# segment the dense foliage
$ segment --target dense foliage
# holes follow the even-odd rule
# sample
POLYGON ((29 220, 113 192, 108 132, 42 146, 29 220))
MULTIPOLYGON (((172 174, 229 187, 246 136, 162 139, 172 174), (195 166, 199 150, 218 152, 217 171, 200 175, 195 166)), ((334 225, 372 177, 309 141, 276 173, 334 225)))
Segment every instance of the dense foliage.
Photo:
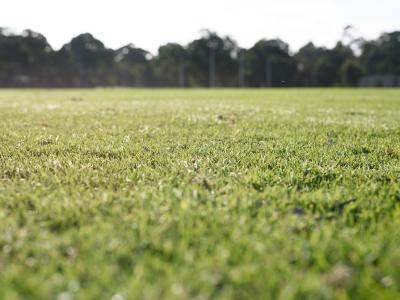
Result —
POLYGON ((288 44, 281 40, 261 40, 249 49, 241 49, 235 41, 228 37, 221 37, 211 31, 205 31, 201 37, 184 46, 174 43, 161 46, 157 54, 153 56, 147 51, 130 44, 116 50, 106 48, 103 43, 87 33, 77 36, 57 51, 53 50, 43 35, 29 30, 24 31, 21 35, 8 33, 5 29, 0 29, 0 86, 32 86, 71 87, 104 86, 154 86, 167 87, 188 86, 192 87, 211 86, 223 86, 227 87, 244 86, 257 87, 268 86, 279 87, 302 86, 355 86, 363 82, 372 85, 400 85, 400 32, 385 33, 375 41, 358 41, 359 56, 354 54, 354 44, 340 42, 332 49, 317 47, 310 42, 296 53, 290 52, 288 44))

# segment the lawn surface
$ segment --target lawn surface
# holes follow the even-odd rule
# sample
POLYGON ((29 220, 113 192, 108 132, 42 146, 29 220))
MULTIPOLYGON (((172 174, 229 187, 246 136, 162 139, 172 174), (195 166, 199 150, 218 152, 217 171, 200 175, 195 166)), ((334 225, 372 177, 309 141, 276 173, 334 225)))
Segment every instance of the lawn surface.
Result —
POLYGON ((0 299, 114 299, 400 299, 400 90, 295 90, 159 90, 94 89, 90 90, 0 90, 0 299))

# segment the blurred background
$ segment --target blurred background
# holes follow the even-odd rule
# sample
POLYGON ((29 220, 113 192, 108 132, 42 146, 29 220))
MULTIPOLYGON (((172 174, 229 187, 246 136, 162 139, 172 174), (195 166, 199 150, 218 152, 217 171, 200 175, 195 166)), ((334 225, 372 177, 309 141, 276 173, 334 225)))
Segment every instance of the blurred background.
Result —
POLYGON ((86 1, 15 0, 2 2, 0 12, 0 87, 86 87, 109 86, 150 87, 316 87, 329 86, 400 87, 400 0, 383 0, 370 3, 359 0, 303 0, 281 0, 215 1, 207 0, 196 2, 177 0, 130 1, 126 0, 102 1, 86 1))

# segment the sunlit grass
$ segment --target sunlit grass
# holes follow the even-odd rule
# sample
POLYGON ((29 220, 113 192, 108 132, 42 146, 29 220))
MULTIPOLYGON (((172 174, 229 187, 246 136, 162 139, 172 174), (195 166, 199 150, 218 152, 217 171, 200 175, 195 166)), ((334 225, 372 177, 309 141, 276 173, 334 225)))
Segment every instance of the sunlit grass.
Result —
POLYGON ((155 90, 98 89, 94 90, 0 90, 0 299, 286 299, 398 299, 400 293, 400 90, 155 90))

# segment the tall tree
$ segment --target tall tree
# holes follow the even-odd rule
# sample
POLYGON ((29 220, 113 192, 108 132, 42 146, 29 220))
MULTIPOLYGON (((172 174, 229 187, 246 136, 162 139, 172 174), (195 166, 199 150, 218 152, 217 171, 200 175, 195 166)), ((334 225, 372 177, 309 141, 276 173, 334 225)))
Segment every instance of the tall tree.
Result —
POLYGON ((237 74, 238 70, 237 61, 235 58, 236 52, 238 48, 235 42, 228 37, 220 37, 215 33, 206 30, 201 38, 193 41, 187 46, 187 65, 188 81, 191 86, 207 86, 211 85, 220 86, 237 86, 238 84, 237 74))
POLYGON ((400 76, 400 31, 394 31, 396 32, 382 34, 377 40, 369 41, 365 42, 362 46, 362 53, 360 57, 360 60, 364 68, 369 75, 393 75, 400 76))
POLYGON ((290 56, 288 44, 279 39, 271 40, 266 40, 264 39, 259 41, 251 48, 247 51, 245 56, 246 72, 246 81, 248 85, 255 87, 270 86, 279 87, 290 86, 294 85, 294 81, 296 72, 296 61, 290 56))
POLYGON ((184 47, 178 44, 174 43, 168 43, 168 44, 161 46, 158 51, 158 55, 152 60, 152 65, 157 84, 157 85, 173 87, 186 85, 185 74, 186 69, 185 65, 186 55, 186 51, 184 47))
POLYGON ((313 76, 316 63, 320 58, 324 56, 325 52, 324 48, 317 47, 311 42, 302 47, 294 56, 294 60, 295 58, 297 64, 296 85, 303 86, 317 86, 319 81, 313 76))
POLYGON ((113 66, 114 54, 112 50, 106 48, 102 42, 96 39, 90 33, 84 33, 72 39, 71 42, 63 46, 60 51, 58 51, 55 61, 62 67, 67 77, 72 78, 72 85, 85 86, 109 85, 114 83, 110 70, 113 66))
POLYGON ((152 71, 150 63, 151 54, 147 51, 140 48, 136 48, 133 44, 129 44, 115 51, 115 57, 114 59, 117 64, 118 71, 119 77, 118 81, 120 85, 127 86, 149 86, 154 85, 152 71))
POLYGON ((354 86, 360 84, 391 86, 397 85, 400 77, 400 31, 385 33, 376 40, 366 41, 349 33, 350 27, 346 27, 344 36, 349 42, 339 42, 332 49, 315 46, 311 43, 307 44, 294 55, 290 53, 288 44, 278 39, 272 40, 261 40, 249 49, 241 49, 230 37, 221 37, 210 31, 204 31, 201 37, 184 46, 174 43, 169 43, 160 47, 157 55, 153 56, 147 51, 130 44, 116 50, 106 48, 103 43, 87 33, 75 37, 58 51, 52 49, 44 36, 31 30, 26 30, 20 34, 13 34, 8 30, 0 28, 0 86, 112 86, 116 85, 133 86, 241 86, 262 87, 267 86, 282 87, 298 85, 303 86, 354 86))
POLYGON ((0 85, 33 85, 31 86, 47 85, 48 83, 46 79, 46 69, 49 67, 50 57, 52 50, 49 44, 44 36, 31 30, 27 30, 23 31, 22 35, 7 34, 6 30, 0 30, 0 85))
POLYGON ((349 47, 344 45, 339 41, 333 49, 324 49, 321 53, 322 55, 316 61, 312 74, 312 78, 313 82, 315 82, 317 86, 335 86, 342 85, 340 71, 342 66, 346 61, 350 59, 354 59, 354 55, 352 49, 349 47))

